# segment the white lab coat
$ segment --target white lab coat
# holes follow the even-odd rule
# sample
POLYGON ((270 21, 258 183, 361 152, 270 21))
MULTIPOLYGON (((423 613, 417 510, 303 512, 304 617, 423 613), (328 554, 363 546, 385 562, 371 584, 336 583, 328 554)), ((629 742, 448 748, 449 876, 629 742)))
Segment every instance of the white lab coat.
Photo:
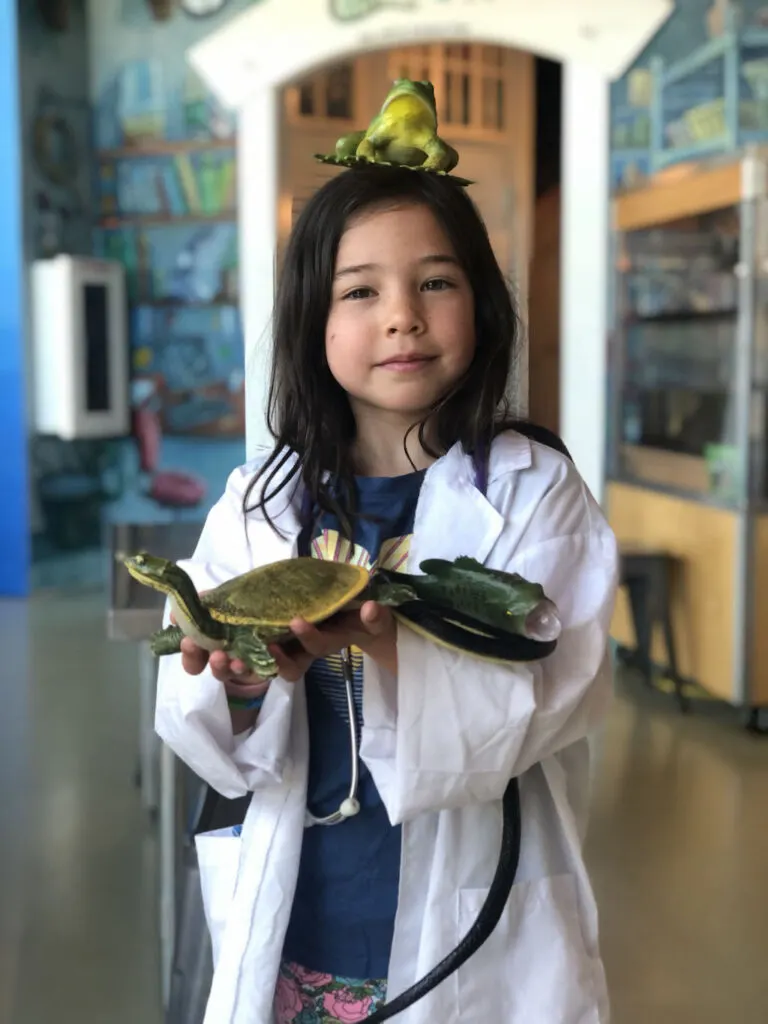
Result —
MULTIPOLYGON (((606 1024, 609 1018, 606 984, 599 952, 596 906, 581 855, 589 782, 588 734, 600 723, 613 691, 607 639, 617 583, 617 552, 614 536, 573 465, 558 453, 511 431, 493 442, 486 497, 475 487, 472 461, 458 445, 428 469, 417 506, 409 566, 415 570, 424 558, 468 555, 539 582, 559 608, 564 627, 556 652, 541 663, 499 667, 432 644, 399 626, 397 678, 365 659, 361 756, 373 776, 392 823, 403 825, 400 892, 388 981, 390 998, 421 978, 457 944, 477 916, 498 861, 501 820, 500 799, 511 777, 519 776, 522 811, 522 849, 515 886, 500 923, 485 945, 456 973, 396 1020, 407 1024, 606 1024)), ((207 671, 196 678, 184 674, 177 655, 160 661, 156 731, 192 769, 230 799, 254 791, 241 838, 209 835, 198 840, 203 890, 216 957, 206 1024, 271 1024, 274 989, 295 886, 305 820, 308 740, 304 687, 274 680, 253 732, 233 738, 224 689, 207 671)), ((201 590, 258 565, 296 554, 300 494, 278 496, 269 508, 288 539, 278 538, 257 512, 248 515, 248 543, 240 507, 243 492, 257 462, 233 472, 225 493, 210 513, 193 559, 185 564, 201 590)))

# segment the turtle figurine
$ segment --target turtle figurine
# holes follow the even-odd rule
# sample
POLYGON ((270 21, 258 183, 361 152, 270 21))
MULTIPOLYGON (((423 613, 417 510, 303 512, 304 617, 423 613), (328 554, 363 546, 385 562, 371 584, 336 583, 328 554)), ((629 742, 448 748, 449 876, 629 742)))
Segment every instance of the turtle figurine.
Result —
POLYGON ((266 679, 274 676, 278 668, 266 645, 291 640, 290 622, 299 616, 312 623, 324 621, 348 605, 368 584, 370 575, 366 569, 355 565, 308 558, 288 559, 265 565, 238 576, 200 595, 188 574, 175 563, 145 552, 122 559, 130 574, 141 583, 167 595, 176 623, 153 634, 150 643, 155 656, 177 653, 184 635, 208 651, 221 649, 242 661, 252 671, 266 679))
POLYGON ((422 563, 423 576, 381 570, 372 572, 355 564, 302 557, 281 560, 246 572, 200 595, 188 574, 174 562, 143 552, 121 559, 135 580, 167 595, 176 622, 152 635, 151 648, 156 657, 178 653, 185 634, 206 650, 224 649, 265 680, 277 674, 277 665, 267 646, 274 643, 289 647, 295 640, 289 625, 298 616, 316 625, 369 600, 391 607, 396 617, 411 629, 441 645, 492 661, 535 661, 553 651, 560 625, 554 608, 540 586, 515 575, 488 569, 472 559, 432 560, 422 563))

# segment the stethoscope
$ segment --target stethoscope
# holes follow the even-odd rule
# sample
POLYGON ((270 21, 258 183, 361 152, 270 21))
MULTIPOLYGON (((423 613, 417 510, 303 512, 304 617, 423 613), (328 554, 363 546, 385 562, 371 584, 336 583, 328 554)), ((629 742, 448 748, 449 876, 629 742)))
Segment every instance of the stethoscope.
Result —
POLYGON ((350 786, 348 795, 341 803, 337 811, 322 818, 316 817, 307 810, 306 815, 307 824, 329 826, 337 825, 358 814, 361 808, 357 796, 359 784, 359 752, 354 695, 354 670, 351 649, 347 647, 341 651, 342 670, 344 681, 349 723, 351 770, 350 786))
MULTIPOLYGON (((359 748, 354 697, 354 669, 350 647, 341 651, 342 670, 348 714, 351 767, 350 787, 347 797, 341 802, 337 811, 325 817, 315 817, 307 808, 305 819, 307 825, 335 826, 359 814, 361 808, 357 796, 358 792, 360 771, 359 764, 359 748)), ((477 487, 484 495, 487 487, 487 470, 485 458, 479 451, 473 458, 476 484, 477 487)), ((306 517, 309 511, 305 506, 302 514, 306 517)))
MULTIPOLYGON (((475 920, 456 947, 423 977, 366 1017, 369 1024, 382 1024, 403 1012, 438 986, 470 959, 485 943, 496 927, 507 905, 518 868, 521 846, 521 811, 518 779, 514 775, 508 783, 502 797, 501 845, 497 866, 485 899, 475 920)), ((322 819, 309 819, 315 823, 326 825, 338 824, 357 814, 360 809, 357 794, 359 779, 359 758, 356 715, 354 701, 354 675, 351 652, 347 649, 342 652, 342 664, 350 726, 350 744, 352 759, 352 769, 349 795, 342 801, 337 812, 322 819)), ((477 452, 474 458, 476 486, 485 495, 487 487, 487 464, 482 452, 477 452)), ((559 449, 570 458, 566 449, 545 439, 544 443, 559 449)))

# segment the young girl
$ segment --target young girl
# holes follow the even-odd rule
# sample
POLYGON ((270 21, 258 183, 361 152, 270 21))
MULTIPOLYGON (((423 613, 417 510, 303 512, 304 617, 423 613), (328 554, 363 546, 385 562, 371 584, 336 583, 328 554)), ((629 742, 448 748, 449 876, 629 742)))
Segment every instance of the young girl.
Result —
POLYGON ((358 1021, 427 974, 462 939, 484 901, 499 856, 502 796, 511 778, 519 778, 523 845, 513 893, 492 936, 465 965, 398 1018, 404 1024, 597 1024, 609 1021, 606 988, 599 952, 595 904, 581 854, 588 785, 588 735, 601 721, 612 691, 606 642, 618 578, 614 535, 568 457, 512 429, 502 415, 518 335, 515 311, 480 217, 464 190, 445 177, 376 165, 344 171, 318 191, 303 210, 287 251, 276 307, 270 413, 275 449, 233 472, 186 567, 200 591, 274 560, 302 554, 416 571, 424 558, 468 556, 541 583, 558 607, 563 626, 556 653, 538 663, 499 666, 439 646, 396 624, 388 610, 370 603, 324 627, 293 623, 301 654, 273 648, 280 675, 267 685, 221 651, 209 655, 186 639, 180 656, 161 661, 156 723, 160 735, 212 788, 230 799, 253 793, 240 837, 228 831, 199 838, 198 850, 216 964, 205 1024, 308 1024, 358 1021), (360 739, 358 814, 348 800, 351 776, 349 724, 339 651, 354 650, 354 708, 360 739))

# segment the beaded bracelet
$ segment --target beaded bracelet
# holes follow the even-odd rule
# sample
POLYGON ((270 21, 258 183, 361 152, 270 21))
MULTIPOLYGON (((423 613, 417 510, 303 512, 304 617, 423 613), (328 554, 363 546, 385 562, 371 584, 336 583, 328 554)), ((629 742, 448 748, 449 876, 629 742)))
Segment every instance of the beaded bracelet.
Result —
POLYGON ((232 708, 248 710, 260 709, 265 699, 265 694, 250 698, 243 698, 227 695, 228 705, 232 708))

